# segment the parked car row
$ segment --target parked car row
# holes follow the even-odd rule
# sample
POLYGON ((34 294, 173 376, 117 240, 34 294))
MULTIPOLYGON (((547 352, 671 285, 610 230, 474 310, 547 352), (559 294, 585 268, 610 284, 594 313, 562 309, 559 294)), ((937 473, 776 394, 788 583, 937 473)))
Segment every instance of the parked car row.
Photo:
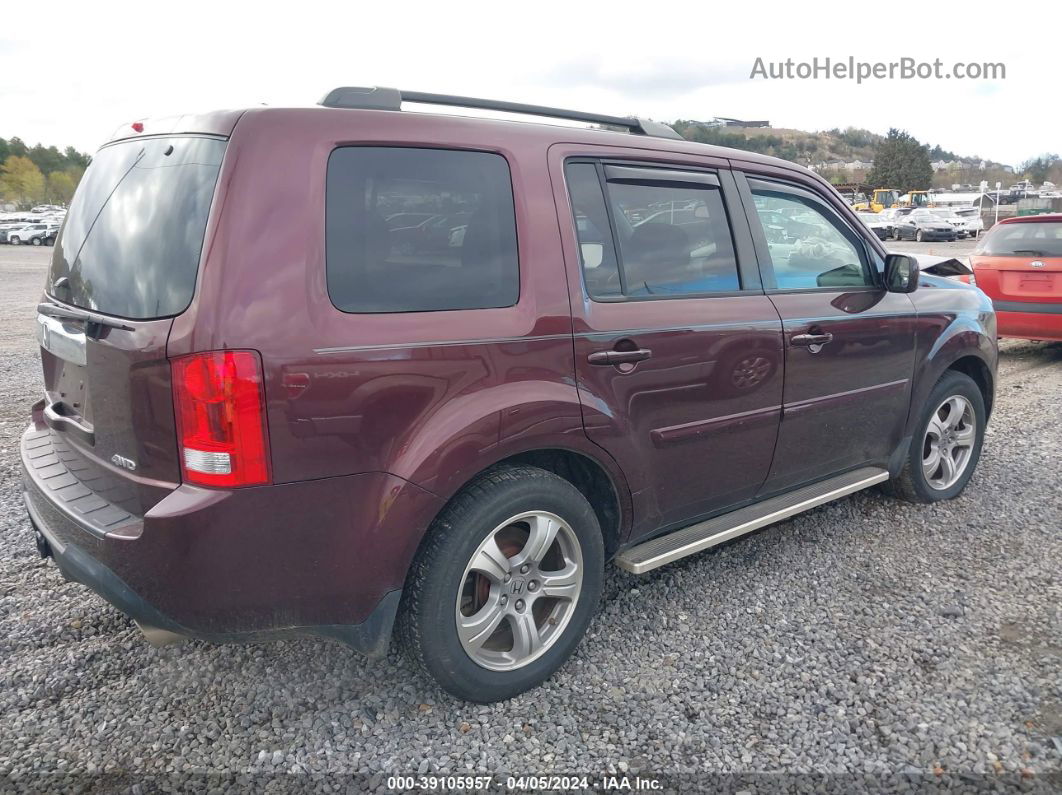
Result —
POLYGON ((977 207, 952 207, 915 208, 909 207, 896 207, 884 209, 880 212, 858 211, 857 215, 872 232, 881 240, 891 239, 924 241, 943 240, 951 241, 968 237, 976 238, 985 228, 977 207))
POLYGON ((66 214, 66 209, 51 205, 41 205, 28 212, 0 214, 0 243, 7 243, 13 245, 53 245, 66 214))

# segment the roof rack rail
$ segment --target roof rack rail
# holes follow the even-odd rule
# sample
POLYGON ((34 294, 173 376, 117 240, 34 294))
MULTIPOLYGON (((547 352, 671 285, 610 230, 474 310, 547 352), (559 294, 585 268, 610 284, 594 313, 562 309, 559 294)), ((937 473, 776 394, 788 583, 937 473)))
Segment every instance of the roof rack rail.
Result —
POLYGON ((606 115, 534 105, 478 98, 402 90, 382 87, 339 87, 329 92, 318 104, 326 107, 356 109, 401 110, 402 102, 442 105, 541 116, 624 128, 635 134, 683 140, 682 136, 668 125, 647 119, 606 115))

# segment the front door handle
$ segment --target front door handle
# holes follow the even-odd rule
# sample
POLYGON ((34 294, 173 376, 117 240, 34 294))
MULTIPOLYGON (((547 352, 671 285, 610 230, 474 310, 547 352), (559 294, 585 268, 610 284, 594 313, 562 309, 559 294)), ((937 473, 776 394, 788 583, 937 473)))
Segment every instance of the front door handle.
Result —
POLYGON ((636 349, 634 350, 619 350, 601 351, 590 353, 587 358, 589 363, 595 365, 613 365, 635 363, 650 358, 652 354, 651 350, 647 349, 636 349))
POLYGON ((833 333, 826 332, 817 334, 798 334, 790 338, 791 344, 795 346, 811 346, 816 345, 820 346, 828 343, 833 340, 833 333))

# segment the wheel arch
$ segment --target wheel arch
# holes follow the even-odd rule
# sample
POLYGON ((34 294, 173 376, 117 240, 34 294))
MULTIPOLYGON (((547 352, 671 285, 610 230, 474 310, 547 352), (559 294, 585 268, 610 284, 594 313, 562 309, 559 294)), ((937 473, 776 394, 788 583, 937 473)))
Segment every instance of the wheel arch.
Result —
POLYGON ((944 371, 956 371, 964 374, 971 378, 977 385, 984 401, 986 412, 986 421, 991 415, 994 399, 994 374, 984 360, 977 356, 971 354, 962 356, 951 363, 944 371))

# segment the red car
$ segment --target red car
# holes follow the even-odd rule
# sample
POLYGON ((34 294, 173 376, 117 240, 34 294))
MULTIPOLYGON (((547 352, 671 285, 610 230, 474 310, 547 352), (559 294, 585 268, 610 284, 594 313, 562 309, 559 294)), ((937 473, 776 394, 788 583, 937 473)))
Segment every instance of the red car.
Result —
POLYGON ((977 286, 992 299, 996 311, 999 336, 1025 339, 1062 341, 1062 213, 1009 218, 995 225, 982 239, 970 260, 977 286))

